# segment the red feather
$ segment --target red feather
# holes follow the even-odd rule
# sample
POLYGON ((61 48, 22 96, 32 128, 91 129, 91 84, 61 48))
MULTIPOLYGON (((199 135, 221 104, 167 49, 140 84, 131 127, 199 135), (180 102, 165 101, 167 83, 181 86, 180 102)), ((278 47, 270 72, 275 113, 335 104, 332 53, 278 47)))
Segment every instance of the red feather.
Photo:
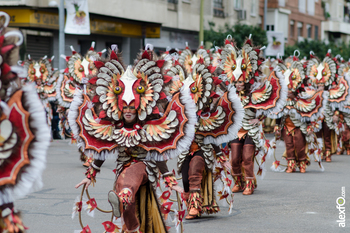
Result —
POLYGON ((66 56, 66 59, 65 59, 68 63, 68 59, 69 60, 71 56, 66 56))
POLYGON ((214 83, 216 85, 218 85, 222 83, 222 79, 221 81, 218 77, 213 77, 214 83))
POLYGON ((159 114, 160 113, 158 108, 156 105, 153 109, 153 112, 151 113, 155 114, 159 114))
POLYGON ((10 50, 14 48, 14 45, 8 45, 1 48, 1 54, 5 54, 10 51, 10 50))
POLYGON ((162 68, 164 64, 165 60, 158 60, 156 63, 159 68, 162 68))
POLYGON ((94 85, 94 83, 95 85, 98 78, 97 77, 93 77, 93 78, 89 80, 89 83, 94 85))
POLYGON ((99 69, 100 68, 105 65, 104 64, 104 63, 100 61, 94 61, 95 66, 99 69))
POLYGON ((75 53, 76 55, 76 51, 72 51, 73 56, 75 53))
POLYGON ((259 72, 257 70, 254 75, 255 76, 259 76, 259 72))
POLYGON ((159 95, 160 95, 159 99, 165 99, 166 97, 165 93, 164 92, 160 92, 159 95))
POLYGON ((150 59, 150 57, 148 52, 147 51, 143 51, 145 52, 142 54, 142 59, 147 58, 149 61, 150 59))
POLYGON ((2 66, 1 72, 5 75, 6 75, 11 71, 11 67, 7 64, 5 62, 2 66))
POLYGON ((215 98, 219 98, 220 96, 214 92, 212 92, 210 96, 210 97, 215 98))
POLYGON ((254 82, 254 79, 253 78, 248 82, 251 84, 255 83, 254 82))
POLYGON ((228 44, 230 44, 230 41, 226 39, 225 41, 225 45, 228 44))
POLYGON ((115 51, 112 51, 110 55, 110 59, 118 60, 118 56, 116 55, 115 51))
POLYGON ((259 59, 258 61, 258 65, 259 67, 262 63, 259 59))
POLYGON ((101 119, 106 117, 107 116, 105 111, 101 111, 99 115, 99 119, 100 117, 101 119))
POLYGON ((246 44, 252 45, 251 44, 251 40, 249 39, 247 39, 246 44))
POLYGON ((164 83, 167 83, 172 80, 172 77, 167 75, 164 75, 163 77, 164 83))
POLYGON ((214 73, 214 72, 216 69, 216 67, 210 65, 206 68, 208 68, 210 73, 214 73))
POLYGON ((99 96, 97 95, 95 95, 92 100, 93 103, 99 102, 99 96))

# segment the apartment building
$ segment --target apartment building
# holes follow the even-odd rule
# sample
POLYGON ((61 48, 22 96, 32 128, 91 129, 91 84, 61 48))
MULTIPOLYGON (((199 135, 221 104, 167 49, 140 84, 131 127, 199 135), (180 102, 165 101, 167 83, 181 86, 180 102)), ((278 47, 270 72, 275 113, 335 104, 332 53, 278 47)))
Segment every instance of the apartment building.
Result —
MULTIPOLYGON (((200 0, 88 0, 90 19, 91 35, 79 35, 65 34, 65 52, 68 56, 72 53, 68 47, 72 44, 76 51, 84 53, 90 47, 91 41, 96 41, 96 50, 101 50, 110 47, 111 44, 116 43, 122 52, 124 61, 131 63, 138 51, 147 43, 152 43, 158 52, 165 51, 167 46, 182 49, 187 41, 191 48, 198 48, 198 38, 200 14, 200 0)), ((53 1, 59 2, 61 0, 1 0, 0 10, 7 12, 11 17, 10 26, 21 30, 25 38, 25 44, 21 54, 30 54, 35 59, 47 55, 56 55, 54 66, 58 67, 58 30, 59 26, 58 19, 58 10, 53 1)), ((204 27, 208 29, 208 22, 214 22, 217 29, 227 24, 232 25, 238 22, 252 25, 261 24, 261 15, 259 15, 259 0, 204 0, 204 27)))
MULTIPOLYGON (((317 40, 321 39, 321 23, 325 18, 321 0, 268 0, 268 6, 266 18, 266 31, 276 31, 283 32, 286 44, 291 45, 295 44, 298 41, 306 39, 312 39, 317 40)), ((259 11, 263 16, 263 10, 264 0, 260 0, 260 7, 259 11)))
POLYGON ((350 40, 350 0, 324 0, 324 6, 325 16, 326 20, 322 22, 322 31, 321 38, 322 40, 339 42, 343 41, 349 44, 350 40))

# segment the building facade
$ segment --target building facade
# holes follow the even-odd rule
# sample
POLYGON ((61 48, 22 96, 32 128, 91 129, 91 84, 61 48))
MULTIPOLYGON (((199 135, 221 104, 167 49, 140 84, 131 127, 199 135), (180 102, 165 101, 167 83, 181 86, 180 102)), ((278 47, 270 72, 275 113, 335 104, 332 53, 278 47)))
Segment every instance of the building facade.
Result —
MULTIPOLYGON (((321 23, 325 18, 321 0, 269 0, 266 18, 266 31, 276 31, 283 32, 286 45, 292 45, 301 40, 309 39, 314 40, 321 40, 321 23)), ((264 0, 260 0, 260 12, 263 15, 264 0)))
MULTIPOLYGON (((109 48, 111 44, 117 44, 126 63, 132 63, 137 53, 147 43, 153 44, 157 52, 164 52, 167 47, 184 49, 186 41, 191 48, 195 49, 199 46, 198 39, 200 12, 200 0, 195 0, 88 0, 90 19, 91 35, 79 35, 65 34, 65 55, 71 55, 70 44, 77 51, 84 54, 89 48, 92 41, 96 42, 95 50, 101 50, 105 48, 109 48)), ((60 0, 1 0, 1 10, 6 12, 11 16, 10 26, 20 29, 24 35, 25 43, 21 50, 21 58, 29 54, 34 60, 46 55, 56 55, 54 64, 57 68, 59 59, 58 48, 58 10, 57 6, 52 7, 54 1, 58 4, 60 0)), ((204 28, 209 30, 209 22, 214 22, 216 30, 226 24, 233 25, 239 22, 251 25, 261 24, 261 15, 259 15, 259 0, 204 0, 204 28)))
POLYGON ((350 42, 350 1, 340 0, 324 0, 324 8, 326 20, 322 22, 322 32, 321 39, 327 41, 343 42, 348 43, 350 42))

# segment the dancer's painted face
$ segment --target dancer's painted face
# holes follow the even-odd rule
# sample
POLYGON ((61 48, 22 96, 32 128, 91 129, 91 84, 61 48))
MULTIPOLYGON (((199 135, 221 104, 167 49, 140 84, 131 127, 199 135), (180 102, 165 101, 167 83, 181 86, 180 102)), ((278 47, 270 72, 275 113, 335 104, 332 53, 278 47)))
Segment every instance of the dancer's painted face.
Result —
POLYGON ((236 82, 235 85, 237 91, 240 92, 238 91, 243 91, 244 89, 244 81, 240 80, 236 82))
POLYGON ((134 106, 123 106, 123 117, 126 123, 131 123, 135 121, 136 117, 136 110, 134 106))

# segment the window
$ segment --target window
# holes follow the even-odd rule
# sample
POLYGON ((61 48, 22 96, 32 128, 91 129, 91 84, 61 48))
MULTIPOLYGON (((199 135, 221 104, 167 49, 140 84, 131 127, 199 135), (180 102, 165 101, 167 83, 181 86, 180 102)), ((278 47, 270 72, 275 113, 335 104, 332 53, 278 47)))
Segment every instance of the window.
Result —
POLYGON ((224 14, 223 0, 214 0, 213 4, 214 3, 213 11, 215 12, 213 12, 215 17, 220 17, 224 18, 225 15, 224 14))
POLYGON ((304 13, 306 13, 306 8, 305 10, 306 6, 306 2, 305 1, 307 0, 299 0, 298 2, 299 12, 304 13))
POLYGON ((315 35, 314 39, 316 40, 320 39, 318 37, 318 26, 315 25, 314 31, 315 29, 315 35))
POLYGON ((178 0, 167 0, 168 2, 167 9, 170 11, 177 11, 177 8, 178 0))
POLYGON ((274 31, 274 25, 266 25, 266 31, 274 31))
POLYGON ((315 15, 315 0, 307 0, 307 13, 310 15, 315 15))
POLYGON ((285 0, 278 0, 279 6, 284 7, 285 7, 285 0))
POLYGON ((306 25, 307 29, 307 38, 312 38, 312 25, 310 24, 308 24, 306 25))
POLYGON ((292 37, 293 39, 294 35, 295 25, 295 21, 293 20, 291 20, 290 23, 290 37, 292 37))
POLYGON ((250 14, 254 16, 256 15, 256 0, 252 0, 251 3, 251 9, 250 14))
POLYGON ((298 26, 297 31, 298 37, 302 37, 303 35, 303 23, 299 22, 298 21, 297 28, 298 26))
POLYGON ((242 9, 243 7, 243 1, 241 0, 235 0, 234 4, 234 8, 237 9, 242 9))

